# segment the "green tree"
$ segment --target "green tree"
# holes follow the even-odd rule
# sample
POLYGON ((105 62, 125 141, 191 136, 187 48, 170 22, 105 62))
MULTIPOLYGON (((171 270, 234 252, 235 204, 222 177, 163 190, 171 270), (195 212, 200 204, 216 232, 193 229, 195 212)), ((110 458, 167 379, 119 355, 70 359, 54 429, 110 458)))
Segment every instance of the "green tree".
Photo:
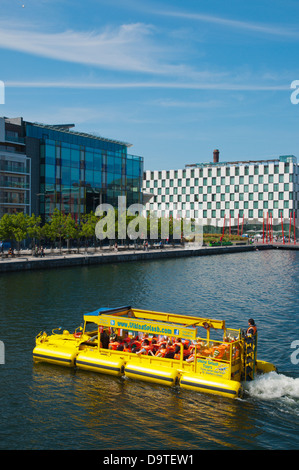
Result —
POLYGON ((27 235, 28 223, 27 216, 22 212, 20 212, 15 214, 11 214, 11 218, 12 230, 13 239, 17 242, 18 248, 18 253, 20 249, 20 242, 24 240, 25 239, 27 235))
POLYGON ((5 240, 9 240, 14 238, 13 233, 13 227, 11 214, 4 214, 0 220, 0 239, 5 240))
POLYGON ((87 240, 95 236, 95 230, 96 224, 98 220, 94 213, 90 212, 89 214, 85 214, 81 217, 80 224, 81 222, 80 231, 80 236, 85 238, 85 250, 87 250, 87 240))
POLYGON ((64 237, 67 241, 67 248, 69 251, 70 247, 70 240, 77 238, 79 233, 78 227, 75 221, 71 215, 72 214, 68 214, 65 218, 64 223, 64 237))
POLYGON ((28 236, 32 238, 34 242, 34 246, 35 244, 36 239, 37 239, 40 245, 41 240, 45 237, 44 232, 44 226, 42 226, 42 221, 41 216, 35 216, 35 214, 30 215, 32 216, 27 216, 27 232, 28 236))
POLYGON ((66 234, 66 216, 60 211, 56 208, 55 208, 52 216, 50 222, 50 237, 52 240, 59 239, 59 243, 60 253, 61 251, 62 243, 62 239, 64 239, 66 234))

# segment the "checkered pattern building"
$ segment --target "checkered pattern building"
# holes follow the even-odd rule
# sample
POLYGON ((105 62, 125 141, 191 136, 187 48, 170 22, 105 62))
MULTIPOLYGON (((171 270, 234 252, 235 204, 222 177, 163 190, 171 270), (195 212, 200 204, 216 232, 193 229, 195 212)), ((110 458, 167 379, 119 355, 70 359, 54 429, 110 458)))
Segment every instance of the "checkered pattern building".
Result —
POLYGON ((201 220, 203 225, 223 226, 224 218, 229 219, 232 226, 236 225, 244 219, 245 223, 259 224, 263 222, 263 217, 272 217, 273 224, 281 223, 281 217, 286 223, 295 212, 296 221, 298 216, 299 172, 296 157, 292 156, 282 156, 277 159, 271 160, 220 163, 217 159, 212 163, 188 165, 183 169, 173 170, 151 171, 147 170, 144 174, 143 188, 146 216, 150 211, 157 217, 168 217, 181 218, 201 220))

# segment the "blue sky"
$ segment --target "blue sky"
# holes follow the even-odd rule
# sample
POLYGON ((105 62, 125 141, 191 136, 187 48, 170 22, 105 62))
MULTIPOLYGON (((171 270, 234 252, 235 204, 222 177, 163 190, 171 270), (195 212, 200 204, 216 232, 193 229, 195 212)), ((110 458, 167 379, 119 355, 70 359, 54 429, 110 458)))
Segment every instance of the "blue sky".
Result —
POLYGON ((158 0, 87 0, 83 1, 59 0, 0 0, 0 79, 5 83, 5 104, 0 104, 0 115, 12 117, 23 116, 25 120, 47 123, 76 123, 75 129, 131 143, 130 153, 145 157, 145 169, 182 169, 186 164, 211 161, 213 150, 219 148, 221 161, 274 158, 280 155, 293 154, 299 157, 299 106, 291 103, 291 82, 299 79, 299 2, 295 0, 263 0, 247 2, 238 0, 158 0))

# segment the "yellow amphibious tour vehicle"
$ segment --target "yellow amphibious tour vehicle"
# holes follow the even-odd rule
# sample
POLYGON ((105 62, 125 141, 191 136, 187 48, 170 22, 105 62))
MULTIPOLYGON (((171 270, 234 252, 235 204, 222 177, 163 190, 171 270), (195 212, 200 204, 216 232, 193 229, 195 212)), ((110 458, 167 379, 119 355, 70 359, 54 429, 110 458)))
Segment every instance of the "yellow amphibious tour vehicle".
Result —
POLYGON ((107 374, 141 380, 234 398, 242 396, 242 382, 253 380, 256 374, 276 370, 275 366, 267 362, 257 360, 257 334, 248 337, 242 330, 227 328, 224 321, 191 316, 149 311, 126 306, 117 308, 102 308, 84 315, 84 326, 76 329, 74 333, 65 330, 61 333, 53 331, 51 336, 41 332, 36 338, 36 345, 33 351, 33 361, 40 361, 107 374))

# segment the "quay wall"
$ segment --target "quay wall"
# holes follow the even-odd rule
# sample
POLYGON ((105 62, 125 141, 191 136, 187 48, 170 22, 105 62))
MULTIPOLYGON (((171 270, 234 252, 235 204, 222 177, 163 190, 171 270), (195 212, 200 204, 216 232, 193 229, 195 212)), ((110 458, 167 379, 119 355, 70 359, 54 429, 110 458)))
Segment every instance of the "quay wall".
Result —
POLYGON ((145 251, 141 250, 132 250, 113 252, 102 252, 79 254, 48 255, 43 258, 36 258, 24 255, 10 259, 2 259, 0 262, 0 273, 41 269, 49 269, 65 267, 87 266, 114 263, 137 261, 144 261, 187 257, 196 256, 205 256, 227 254, 242 252, 250 252, 258 250, 273 249, 299 249, 299 246, 281 245, 242 245, 211 247, 203 247, 190 249, 188 248, 171 248, 145 251))

